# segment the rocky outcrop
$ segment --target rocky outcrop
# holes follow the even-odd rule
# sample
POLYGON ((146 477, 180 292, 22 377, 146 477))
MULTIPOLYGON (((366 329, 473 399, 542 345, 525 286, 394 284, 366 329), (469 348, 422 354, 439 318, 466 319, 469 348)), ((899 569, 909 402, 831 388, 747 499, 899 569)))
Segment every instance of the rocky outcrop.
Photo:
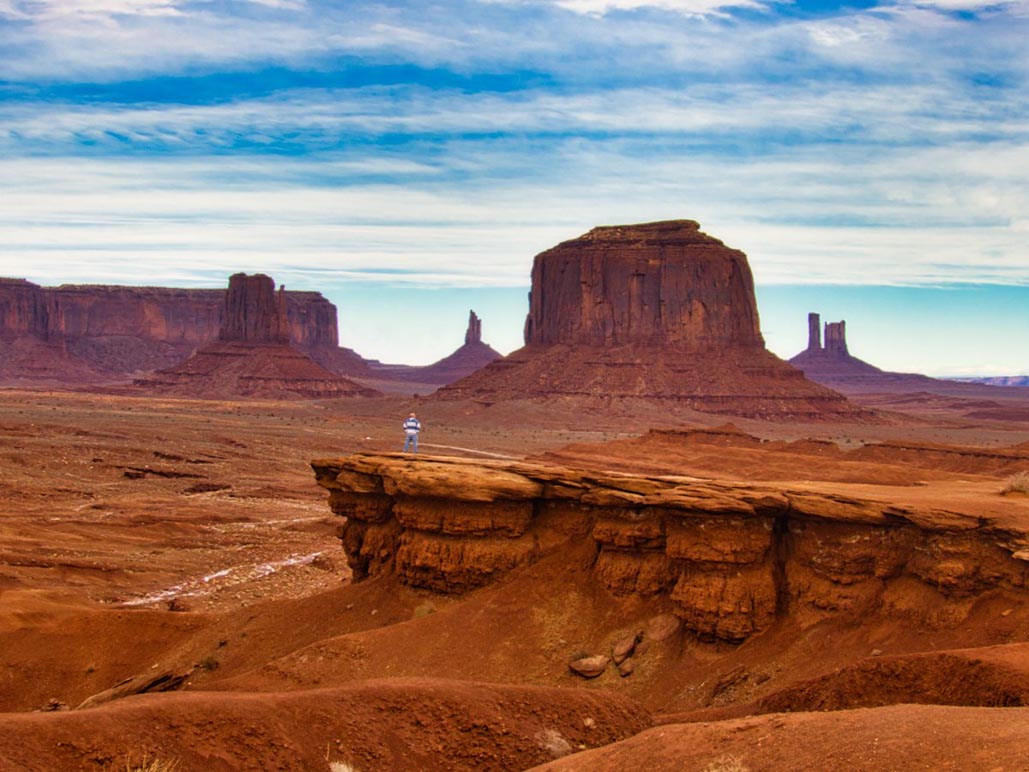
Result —
POLYGON ((18 337, 32 336, 45 340, 49 334, 48 308, 46 294, 42 287, 21 279, 0 278, 0 340, 12 341, 18 337))
POLYGON ((795 417, 854 415, 858 412, 842 396, 809 381, 765 349, 759 326, 751 272, 744 254, 701 232, 696 222, 683 220, 600 228, 537 255, 533 264, 529 311, 525 327, 525 347, 438 392, 438 399, 470 399, 485 403, 520 398, 644 399, 664 401, 679 407, 741 415, 795 417))
MULTIPOLYGON (((66 285, 45 288, 24 280, 0 278, 0 342, 19 342, 40 351, 40 342, 51 345, 50 355, 63 359, 53 365, 56 377, 66 368, 69 382, 81 381, 82 373, 92 371, 95 377, 111 379, 173 366, 191 355, 198 346, 217 339, 225 310, 225 290, 89 285, 66 285)), ((284 291, 288 341, 333 371, 367 375, 365 360, 353 352, 338 346, 337 308, 319 293, 284 291)))
POLYGON ((430 365, 422 367, 371 363, 372 370, 381 377, 396 380, 420 383, 445 385, 463 378, 500 359, 502 355, 490 346, 482 341, 482 321, 471 309, 465 336, 465 343, 450 355, 430 365))
POLYGON ((915 373, 886 371, 850 354, 846 337, 846 322, 842 321, 824 323, 824 344, 822 343, 819 313, 808 313, 809 339, 807 348, 790 359, 789 363, 803 372, 807 378, 846 394, 855 395, 874 393, 913 393, 920 392, 954 397, 985 398, 1008 396, 999 391, 993 391, 980 383, 964 383, 954 380, 938 379, 915 373))
POLYGON ((826 490, 797 489, 681 478, 591 473, 541 464, 472 461, 458 458, 358 454, 345 458, 312 461, 318 483, 328 490, 330 508, 345 519, 338 530, 356 581, 377 574, 394 574, 405 584, 444 593, 460 593, 496 581, 513 569, 584 541, 593 547, 592 572, 598 583, 614 594, 669 598, 684 626, 702 638, 741 641, 764 630, 786 615, 812 622, 826 615, 893 614, 941 625, 958 622, 979 596, 1005 591, 1024 597, 1029 576, 1029 532, 1024 526, 1027 504, 1010 501, 1011 518, 854 499, 826 490))
POLYGON ((203 346, 184 362, 135 381, 135 385, 160 393, 205 398, 326 398, 361 395, 368 396, 378 393, 334 374, 288 343, 290 336, 284 290, 275 291, 273 279, 264 275, 235 274, 230 278, 229 289, 224 295, 223 321, 216 341, 203 346))
POLYGON ((290 340, 283 286, 276 292, 273 279, 265 274, 248 275, 239 273, 230 276, 224 307, 222 322, 218 337, 222 341, 287 344, 290 340))

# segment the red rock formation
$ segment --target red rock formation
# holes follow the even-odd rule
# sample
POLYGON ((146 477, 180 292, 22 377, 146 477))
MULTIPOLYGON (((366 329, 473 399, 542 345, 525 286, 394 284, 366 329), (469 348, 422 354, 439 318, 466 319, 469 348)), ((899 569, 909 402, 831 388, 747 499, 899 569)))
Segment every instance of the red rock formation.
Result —
POLYGON ((535 257, 525 338, 527 345, 567 344, 593 346, 615 346, 628 343, 675 347, 692 351, 710 349, 762 346, 752 276, 744 254, 701 232, 697 223, 690 221, 671 221, 628 226, 598 227, 578 239, 569 240, 535 257))
MULTIPOLYGON (((57 346, 45 354, 53 361, 52 374, 58 381, 81 382, 83 369, 93 373, 91 380, 123 378, 128 375, 169 367, 183 361, 201 345, 217 338, 223 322, 225 290, 89 285, 65 285, 48 289, 23 280, 0 278, 0 340, 9 342, 29 336, 57 346), (61 369, 69 370, 63 379, 61 369)), ((284 292, 288 340, 332 372, 370 375, 366 362, 354 352, 338 347, 337 308, 318 292, 284 292)), ((6 368, 16 375, 32 378, 29 370, 6 368)), ((41 350, 38 342, 30 347, 41 350)), ((30 345, 22 341, 20 349, 30 345)))
POLYGON ((465 343, 450 355, 430 365, 424 367, 371 363, 372 370, 380 377, 414 383, 443 385, 452 383, 473 373, 501 358, 501 354, 481 340, 481 319, 471 309, 465 336, 465 343))
POLYGON ((378 393, 326 370, 289 342, 290 334, 284 290, 275 291, 273 279, 264 275, 235 274, 230 279, 228 290, 224 294, 223 320, 217 341, 202 347, 181 364, 135 381, 136 385, 161 393, 208 398, 324 398, 360 395, 368 396, 378 393))
POLYGON ((52 337, 50 321, 52 309, 46 291, 41 287, 25 280, 0 278, 0 382, 8 386, 59 385, 65 383, 88 384, 102 380, 103 376, 86 362, 70 354, 60 336, 52 337))
POLYGON ((809 381, 765 349, 759 326, 751 273, 744 254, 701 232, 693 221, 672 221, 629 226, 601 227, 535 257, 524 348, 437 393, 439 399, 471 399, 486 403, 515 398, 635 398, 666 401, 685 408, 742 415, 815 417, 857 414, 842 396, 809 381))
POLYGON ((846 322, 842 321, 824 324, 824 347, 818 332, 819 317, 818 313, 809 313, 809 343, 807 348, 789 360, 790 364, 801 370, 810 379, 843 393, 855 395, 874 393, 908 393, 921 392, 953 397, 988 398, 1003 395, 997 388, 975 383, 963 383, 950 380, 936 379, 920 374, 885 371, 850 354, 846 338, 846 322))
POLYGON ((482 343, 481 326, 481 319, 475 314, 474 310, 469 310, 469 322, 465 337, 465 345, 482 343))
POLYGON ((0 340, 12 341, 16 338, 26 336, 34 336, 44 340, 49 336, 47 300, 43 288, 23 279, 0 278, 0 340))
POLYGON ((218 340, 258 343, 289 343, 290 339, 283 286, 276 292, 273 279, 265 274, 248 275, 240 273, 230 276, 218 340))
POLYGON ((594 546, 593 573, 598 583, 613 594, 668 598, 685 627, 703 638, 740 641, 766 629, 785 615, 809 624, 831 615, 858 619, 880 612, 917 620, 920 611, 935 624, 958 623, 976 600, 1007 592, 1023 596, 1029 576, 1029 552, 1019 504, 987 517, 977 505, 945 512, 911 502, 861 500, 806 485, 797 491, 775 486, 581 471, 557 466, 438 457, 358 454, 345 458, 312 461, 317 481, 328 490, 332 512, 346 518, 339 531, 356 582, 370 575, 392 573, 411 586, 447 593, 459 593, 497 581, 511 570, 586 541, 594 546))

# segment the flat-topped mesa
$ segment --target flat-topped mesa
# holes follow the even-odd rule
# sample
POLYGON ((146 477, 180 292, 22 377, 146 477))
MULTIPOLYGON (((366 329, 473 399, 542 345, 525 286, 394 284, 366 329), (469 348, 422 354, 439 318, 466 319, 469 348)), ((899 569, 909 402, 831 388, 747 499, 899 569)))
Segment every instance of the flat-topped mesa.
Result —
POLYGON ((486 404, 517 399, 553 399, 603 403, 603 407, 632 410, 637 401, 660 402, 663 408, 782 419, 869 418, 871 414, 855 409, 842 395, 806 380, 802 374, 765 349, 760 331, 751 270, 744 254, 701 232, 696 221, 679 220, 635 225, 599 227, 535 257, 523 348, 436 392, 433 400, 467 399, 486 404))
POLYGON ((225 306, 219 340, 240 342, 285 344, 290 342, 289 325, 286 313, 284 286, 277 292, 272 278, 263 274, 250 275, 240 273, 230 276, 225 299, 225 306))
POLYGON ((694 350, 733 347, 763 347, 750 268, 743 253, 700 231, 698 223, 687 219, 634 225, 596 227, 580 238, 566 241, 536 256, 532 271, 532 287, 525 331, 526 345, 572 344, 606 346, 632 343, 694 350))
MULTIPOLYGON (((252 329, 258 318, 233 301, 235 320, 226 319, 226 290, 67 284, 55 287, 43 287, 22 279, 0 277, 0 341, 16 342, 26 353, 26 366, 15 369, 10 361, 6 370, 31 378, 35 369, 26 348, 49 344, 56 358, 47 372, 60 381, 65 370, 65 382, 82 382, 82 368, 90 369, 100 380, 116 380, 176 365, 192 354, 197 347, 218 339, 221 333, 235 339, 251 335, 275 337, 282 331, 252 329)), ((333 372, 370 375, 365 361, 354 352, 340 348, 336 306, 316 291, 283 291, 289 341, 333 372)), ((282 297, 275 295, 275 305, 282 304, 282 297)), ((254 294, 244 289, 244 296, 254 294)))
POLYGON ((49 314, 46 294, 43 288, 24 279, 4 278, 0 277, 0 340, 11 340, 28 335, 43 339, 48 338, 49 326, 49 314))
POLYGON ((988 516, 978 504, 955 504, 949 511, 927 506, 917 492, 905 498, 904 488, 882 501, 840 495, 831 484, 820 490, 807 483, 795 490, 778 485, 591 472, 538 463, 472 460, 448 457, 356 454, 345 458, 311 461, 317 482, 329 491, 329 506, 343 520, 338 529, 355 582, 370 576, 393 576, 406 585, 452 595, 503 580, 507 573, 555 554, 594 556, 581 564, 601 590, 618 596, 665 597, 686 628, 702 638, 741 641, 787 618, 806 626, 830 615, 858 620, 873 614, 936 625, 959 624, 979 598, 1004 598, 1007 604, 1025 602, 1029 580, 1029 503, 1020 498, 994 504, 988 516))

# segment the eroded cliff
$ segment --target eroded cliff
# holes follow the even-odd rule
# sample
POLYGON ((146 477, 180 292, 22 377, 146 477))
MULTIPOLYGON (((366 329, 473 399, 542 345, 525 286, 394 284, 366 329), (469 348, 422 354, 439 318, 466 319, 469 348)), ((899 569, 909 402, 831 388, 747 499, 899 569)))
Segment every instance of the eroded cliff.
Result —
POLYGON ((576 542, 590 543, 594 556, 590 569, 597 582, 614 594, 670 597, 684 626, 702 638, 740 642, 786 616, 813 621, 828 614, 909 616, 923 623, 944 625, 960 621, 978 598, 989 593, 1025 591, 1029 559, 1029 537, 1023 527, 1029 504, 1019 500, 992 516, 859 499, 808 487, 792 489, 680 477, 652 477, 582 472, 559 466, 432 457, 357 454, 347 458, 312 461, 318 483, 328 490, 332 511, 345 519, 338 530, 355 578, 392 572, 405 584, 444 593, 461 593, 497 580, 509 571, 576 542))
MULTIPOLYGON (((77 369, 67 362, 55 364, 54 373, 67 369, 70 380, 80 380, 83 367, 114 376, 169 367, 187 358, 198 346, 216 339, 222 327, 226 290, 94 285, 64 285, 46 288, 24 280, 0 278, 0 341, 30 343, 38 349, 41 342, 49 345, 55 355, 76 360, 77 369)), ((287 341, 335 372, 366 373, 367 368, 360 356, 339 347, 337 307, 316 291, 284 291, 287 341)))

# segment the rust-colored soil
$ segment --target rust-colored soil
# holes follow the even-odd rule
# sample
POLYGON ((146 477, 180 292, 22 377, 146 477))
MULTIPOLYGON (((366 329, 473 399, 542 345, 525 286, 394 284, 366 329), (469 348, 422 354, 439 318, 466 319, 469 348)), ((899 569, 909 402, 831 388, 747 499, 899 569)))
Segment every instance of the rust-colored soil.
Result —
MULTIPOLYGON (((717 428, 724 418, 682 412, 671 426, 660 409, 581 413, 582 407, 510 402, 487 408, 463 402, 428 403, 402 398, 240 403, 105 395, 0 391, 0 723, 0 769, 125 769, 146 759, 178 760, 180 769, 328 769, 336 761, 358 769, 523 769, 572 753, 558 763, 572 769, 1024 769, 1029 763, 1026 705, 1029 696, 1029 597, 1019 588, 990 591, 938 615, 784 618, 742 644, 703 641, 680 630, 649 642, 630 678, 611 668, 594 681, 571 674, 567 663, 581 654, 606 650, 635 630, 658 629, 673 609, 661 598, 612 594, 590 579, 594 550, 585 544, 513 571, 496 583, 453 597, 405 586, 387 574, 352 585, 333 517, 307 463, 313 458, 399 450, 401 418, 415 408, 424 422, 423 451, 483 458, 533 458, 593 469, 755 481, 953 513, 981 515, 1027 529, 1029 499, 1000 495, 1008 477, 1026 468, 1029 428, 1023 423, 969 418, 976 408, 915 401, 912 413, 891 396, 885 422, 827 426, 737 421, 738 429, 717 428), (117 696, 150 683, 172 684, 183 677, 173 692, 117 696), (72 710, 95 695, 106 695, 92 709, 72 710)), ((905 603, 903 584, 894 590, 894 609, 905 603)), ((911 604, 932 597, 912 589, 911 604)))

